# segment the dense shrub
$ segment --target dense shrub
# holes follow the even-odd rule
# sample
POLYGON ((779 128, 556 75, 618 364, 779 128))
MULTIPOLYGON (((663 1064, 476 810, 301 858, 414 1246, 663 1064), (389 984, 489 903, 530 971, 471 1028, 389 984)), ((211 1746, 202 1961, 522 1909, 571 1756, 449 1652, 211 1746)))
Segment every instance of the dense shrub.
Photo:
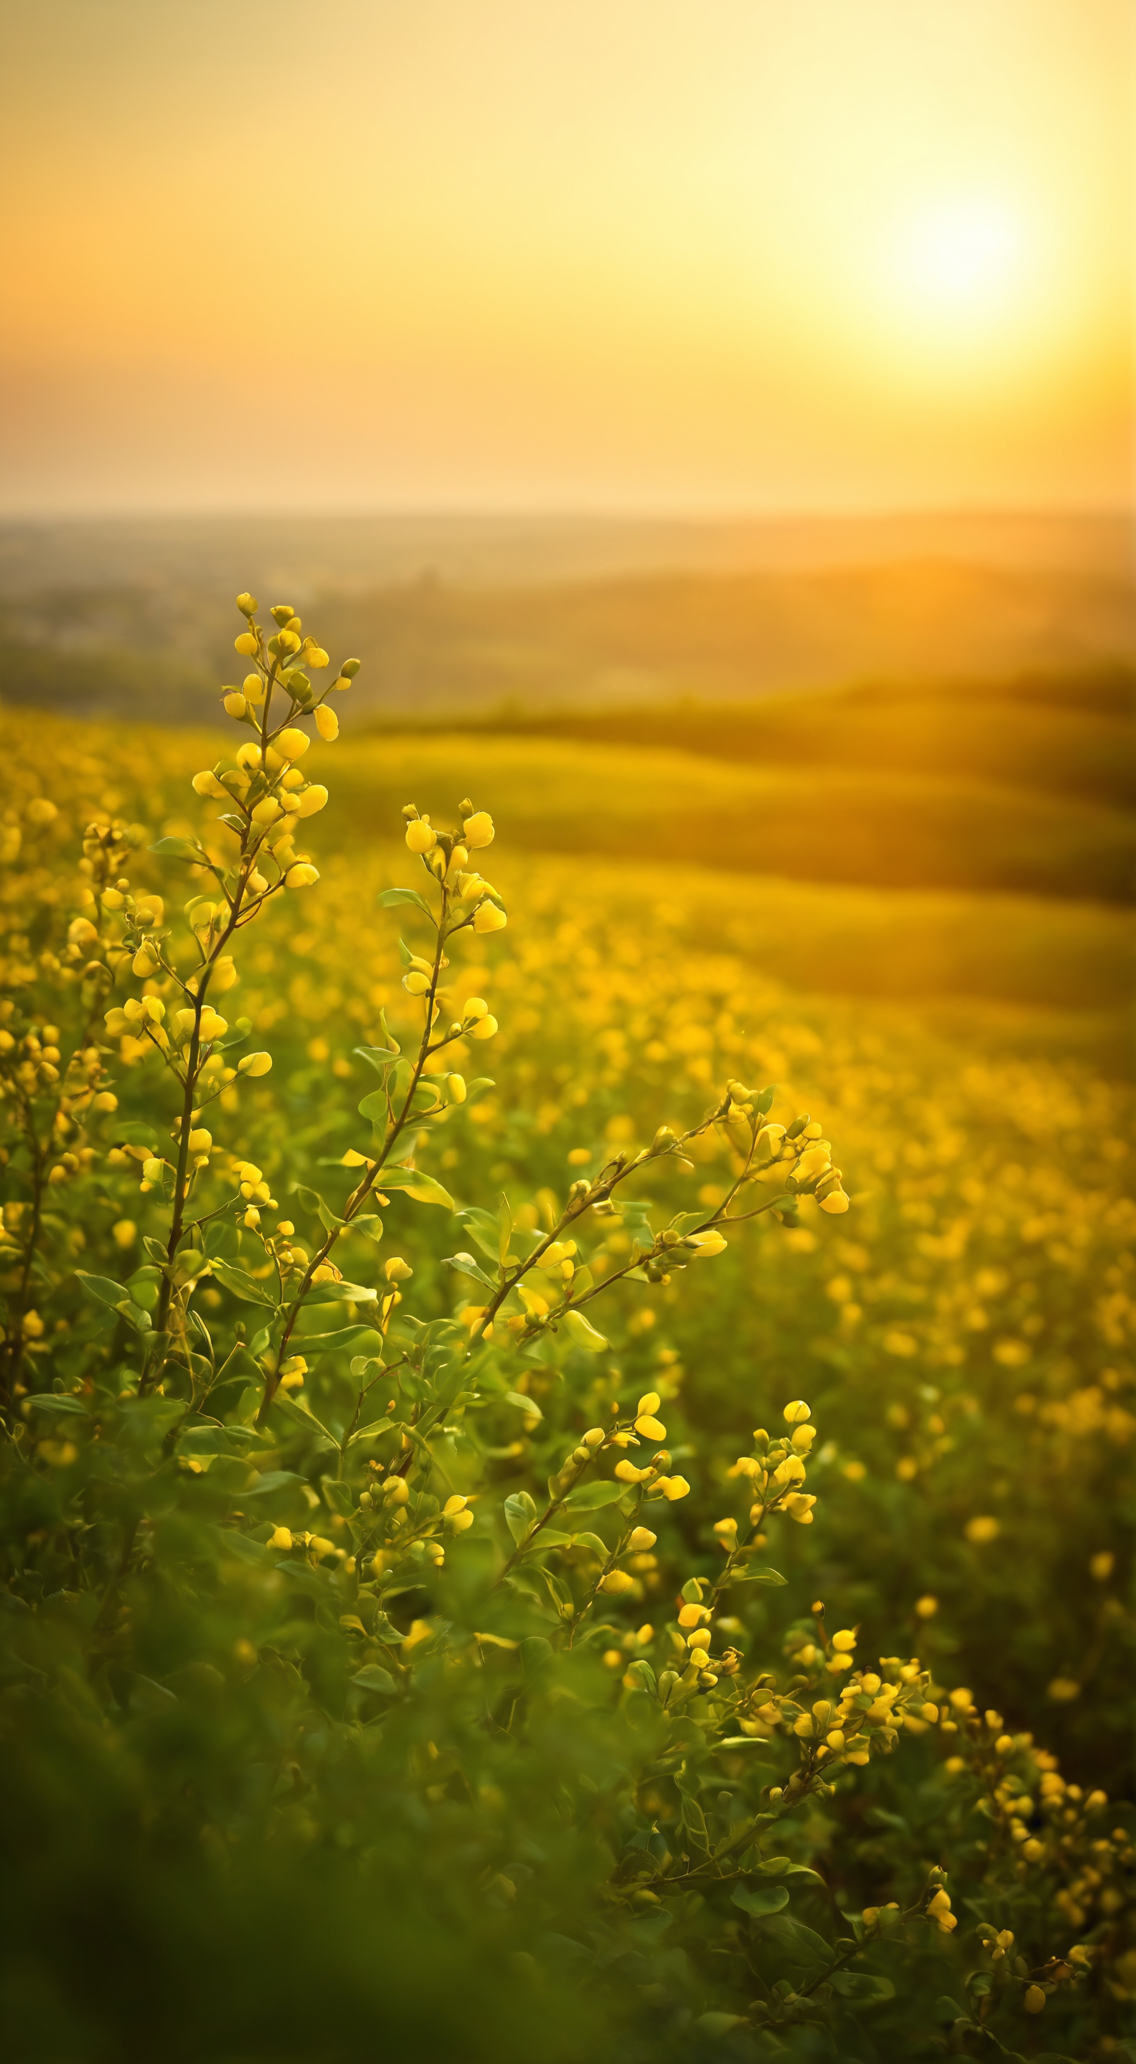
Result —
POLYGON ((1073 1069, 942 1066, 936 1081, 852 1023, 826 1037, 769 997, 753 1033, 731 960, 667 944, 665 826, 655 909, 632 880, 599 912, 571 873, 526 882, 531 932, 505 955, 506 899, 479 871, 495 828, 467 797, 446 830, 404 811, 417 888, 382 885, 367 854, 320 875, 299 843, 328 793, 304 774, 311 740, 338 736, 322 652, 283 605, 266 632, 244 596, 246 681, 225 702, 245 740, 172 809, 158 747, 127 739, 112 765, 82 749, 12 771, 0 1060, 4 1133, 3 1758, 9 1850, 0 1968, 19 2053, 55 2058, 339 2059, 361 2047, 445 2058, 1119 2056, 1136 1963, 1125 1928, 1129 1820, 1107 1797, 1123 1769, 1126 1617, 1116 1587, 1132 1299, 1118 1099, 1073 1069), (804 1077, 840 1122, 836 1146, 796 1092, 804 1077))

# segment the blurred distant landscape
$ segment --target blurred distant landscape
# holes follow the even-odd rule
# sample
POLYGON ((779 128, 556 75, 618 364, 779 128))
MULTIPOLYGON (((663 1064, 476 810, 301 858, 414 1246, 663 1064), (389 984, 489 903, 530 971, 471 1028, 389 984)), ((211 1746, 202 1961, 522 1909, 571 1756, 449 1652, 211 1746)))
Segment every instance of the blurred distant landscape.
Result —
POLYGON ((171 519, 8 523, 0 529, 1 694, 10 705, 62 715, 201 726, 215 721, 219 684, 237 678, 232 597, 242 586, 299 608, 334 652, 363 658, 341 756, 339 793, 357 836, 383 836, 417 782, 467 785, 459 765, 473 768, 517 846, 632 859, 661 844, 682 864, 877 889, 1009 894, 1114 906, 1131 900, 1136 866, 1136 627, 1131 524, 1121 516, 982 515, 709 522, 518 516, 171 519))

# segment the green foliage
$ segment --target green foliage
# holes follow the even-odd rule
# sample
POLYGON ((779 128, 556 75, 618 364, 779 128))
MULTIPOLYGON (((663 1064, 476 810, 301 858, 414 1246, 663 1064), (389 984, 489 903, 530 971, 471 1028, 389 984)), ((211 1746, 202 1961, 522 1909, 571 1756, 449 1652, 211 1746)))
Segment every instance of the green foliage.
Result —
POLYGON ((225 701, 245 740, 172 803, 157 742, 11 767, 0 1064, 4 1096, 1 1776, 9 1849, 0 1978, 21 2054, 51 2058, 345 2058, 377 2037, 414 2055, 678 2060, 1035 2055, 1039 2013, 1051 2054, 1115 2056, 1135 1982, 1127 1920, 1128 1814, 1107 1801, 1122 1775, 1130 1623, 1118 1592, 1133 1299, 1120 1096, 1074 1067, 969 1061, 834 1012, 792 1015, 722 950, 678 949, 636 882, 602 906, 575 868, 525 876, 514 899, 478 872, 494 824, 466 798, 448 831, 404 807, 416 891, 359 851, 320 874, 296 841, 327 795, 304 775, 310 732, 335 740, 320 650, 284 605, 263 632, 244 596, 243 682, 225 701), (812 1109, 832 1108, 845 1177, 812 1109))

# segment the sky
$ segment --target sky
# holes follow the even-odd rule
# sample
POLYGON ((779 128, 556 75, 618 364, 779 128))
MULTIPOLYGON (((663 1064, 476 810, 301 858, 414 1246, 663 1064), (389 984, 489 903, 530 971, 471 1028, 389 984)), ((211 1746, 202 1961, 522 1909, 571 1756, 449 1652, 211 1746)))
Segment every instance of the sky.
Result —
POLYGON ((6 513, 447 508, 761 512, 929 507, 1098 507, 1128 500, 1132 487, 1133 8, 1123 0, 0 0, 0 511, 6 513))

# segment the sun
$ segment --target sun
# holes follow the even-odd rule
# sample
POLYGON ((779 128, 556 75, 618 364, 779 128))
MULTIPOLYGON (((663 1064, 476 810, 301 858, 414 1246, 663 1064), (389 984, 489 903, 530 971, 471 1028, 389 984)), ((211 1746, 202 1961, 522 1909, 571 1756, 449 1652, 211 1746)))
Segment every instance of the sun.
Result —
POLYGON ((913 208, 898 224, 893 247, 893 298, 903 301, 913 317, 960 329, 985 327, 1004 318, 1013 308, 1022 288, 1027 239, 1022 213, 1009 202, 993 196, 967 195, 926 202, 913 208))

